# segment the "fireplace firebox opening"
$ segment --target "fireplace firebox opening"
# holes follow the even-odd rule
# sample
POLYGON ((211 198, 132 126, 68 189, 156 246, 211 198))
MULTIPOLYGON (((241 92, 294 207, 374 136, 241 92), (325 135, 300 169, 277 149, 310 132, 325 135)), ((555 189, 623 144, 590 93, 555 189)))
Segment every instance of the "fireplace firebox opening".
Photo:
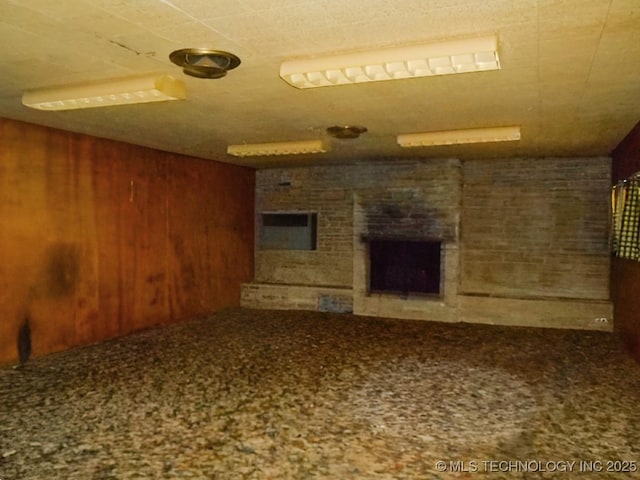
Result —
POLYGON ((407 296, 411 294, 440 295, 441 277, 441 240, 408 240, 386 239, 372 239, 368 241, 369 251, 369 293, 397 293, 407 296))

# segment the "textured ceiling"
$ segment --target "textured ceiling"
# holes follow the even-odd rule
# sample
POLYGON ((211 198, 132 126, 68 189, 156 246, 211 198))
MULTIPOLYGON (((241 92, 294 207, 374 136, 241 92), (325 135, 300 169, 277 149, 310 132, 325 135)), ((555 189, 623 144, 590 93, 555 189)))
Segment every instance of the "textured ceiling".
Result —
POLYGON ((259 167, 279 165, 349 162, 379 158, 422 157, 486 158, 491 157, 606 156, 640 119, 640 0, 373 0, 346 3, 342 0, 64 0, 0 0, 0 116, 211 159, 259 167), (302 90, 295 89, 279 78, 279 66, 285 59, 492 34, 498 34, 502 70, 302 90), (41 112, 21 105, 22 90, 155 72, 169 73, 185 81, 189 98, 181 101, 58 112, 41 112), (325 127, 338 124, 363 124, 370 130, 358 140, 331 140, 331 153, 303 156, 238 158, 226 155, 227 144, 325 139, 325 127), (504 125, 521 125, 521 141, 442 147, 400 148, 395 141, 395 134, 504 125), (170 51, 187 47, 207 47, 229 51, 241 57, 242 64, 221 80, 205 80, 185 76, 168 58, 170 51))

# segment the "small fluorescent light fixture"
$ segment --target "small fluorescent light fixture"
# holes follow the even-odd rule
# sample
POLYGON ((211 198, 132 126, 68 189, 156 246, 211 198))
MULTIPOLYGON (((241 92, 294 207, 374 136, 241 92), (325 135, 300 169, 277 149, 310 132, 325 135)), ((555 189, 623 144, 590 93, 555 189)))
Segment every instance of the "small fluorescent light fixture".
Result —
POLYGON ((183 82, 168 75, 154 75, 156 76, 134 77, 103 82, 96 82, 60 87, 49 88, 27 91, 23 93, 22 103, 31 108, 50 111, 78 109, 173 100, 186 99, 186 89, 183 82))
POLYGON ((402 147, 415 147, 445 145, 473 143, 478 143, 521 140, 520 127, 516 126, 509 126, 507 127, 497 127, 429 132, 422 133, 402 134, 397 136, 397 143, 402 147))
POLYGON ((288 155, 298 154, 319 153, 324 153, 328 150, 321 140, 314 140, 310 141, 284 142, 253 144, 229 145, 227 149, 228 154, 241 157, 250 156, 288 155))
POLYGON ((308 88, 368 82, 481 71, 500 69, 500 64, 497 51, 497 37, 493 36, 438 43, 400 47, 308 59, 285 61, 281 66, 280 75, 287 83, 298 88, 308 88))

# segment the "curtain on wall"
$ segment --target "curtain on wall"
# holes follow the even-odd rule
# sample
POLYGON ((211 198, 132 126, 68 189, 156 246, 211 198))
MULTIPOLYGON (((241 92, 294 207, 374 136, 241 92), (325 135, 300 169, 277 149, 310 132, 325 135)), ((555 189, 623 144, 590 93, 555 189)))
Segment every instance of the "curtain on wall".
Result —
POLYGON ((640 261, 640 175, 636 175, 618 183, 618 184, 612 188, 612 247, 614 255, 621 258, 626 258, 640 261))

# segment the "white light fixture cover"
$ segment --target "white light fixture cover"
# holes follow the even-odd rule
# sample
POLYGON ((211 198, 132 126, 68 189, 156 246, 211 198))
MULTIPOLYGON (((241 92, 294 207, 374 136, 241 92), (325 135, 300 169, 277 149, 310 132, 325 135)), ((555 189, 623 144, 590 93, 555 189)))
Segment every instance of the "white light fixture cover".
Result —
POLYGON ((377 81, 490 70, 500 69, 496 35, 472 39, 456 40, 431 44, 408 46, 300 60, 285 61, 281 66, 280 75, 287 83, 298 88, 308 88, 377 81))
POLYGON ((321 153, 328 151, 328 149, 321 140, 315 140, 311 141, 281 142, 254 144, 229 145, 227 149, 228 154, 241 157, 250 156, 288 155, 296 154, 321 153))
POLYGON ((134 77, 100 82, 96 82, 60 87, 49 88, 27 91, 23 93, 22 103, 31 108, 50 111, 88 108, 184 99, 186 98, 186 89, 183 82, 168 75, 154 75, 156 76, 134 77))
POLYGON ((397 135, 397 143, 402 147, 415 147, 459 144, 510 141, 520 140, 521 136, 519 126, 509 126, 507 127, 497 127, 429 132, 397 135))

